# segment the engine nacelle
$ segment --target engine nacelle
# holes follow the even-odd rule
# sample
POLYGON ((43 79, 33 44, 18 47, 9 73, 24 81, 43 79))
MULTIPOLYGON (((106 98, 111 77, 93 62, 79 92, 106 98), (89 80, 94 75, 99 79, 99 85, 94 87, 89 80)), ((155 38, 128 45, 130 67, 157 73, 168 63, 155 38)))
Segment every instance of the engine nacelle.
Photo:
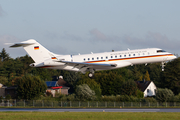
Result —
POLYGON ((35 67, 39 67, 44 66, 44 65, 43 61, 42 63, 33 63, 28 66, 35 67))

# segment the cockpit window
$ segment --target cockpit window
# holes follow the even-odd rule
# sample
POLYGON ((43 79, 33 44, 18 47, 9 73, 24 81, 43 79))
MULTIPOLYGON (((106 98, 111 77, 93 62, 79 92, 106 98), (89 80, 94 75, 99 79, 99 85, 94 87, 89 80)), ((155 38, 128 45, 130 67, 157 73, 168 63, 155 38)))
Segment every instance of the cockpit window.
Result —
POLYGON ((167 52, 164 50, 157 50, 157 53, 162 52, 167 52))

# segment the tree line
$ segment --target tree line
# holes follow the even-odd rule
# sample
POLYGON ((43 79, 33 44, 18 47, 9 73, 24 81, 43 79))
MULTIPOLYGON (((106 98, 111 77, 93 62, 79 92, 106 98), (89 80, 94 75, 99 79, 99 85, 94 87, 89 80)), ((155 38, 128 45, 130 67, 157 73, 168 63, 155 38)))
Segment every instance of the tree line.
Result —
POLYGON ((27 55, 20 57, 15 58, 11 58, 4 48, 0 53, 0 83, 7 86, 12 86, 17 85, 24 82, 19 82, 21 78, 28 75, 33 76, 38 76, 38 79, 41 79, 41 81, 51 81, 53 76, 58 76, 62 75, 70 88, 70 93, 77 93, 77 91, 83 89, 83 85, 88 91, 87 84, 92 91, 93 89, 92 96, 94 94, 98 97, 105 96, 109 96, 113 95, 114 96, 121 95, 134 96, 139 97, 137 96, 142 96, 142 92, 138 88, 134 81, 141 81, 145 79, 146 81, 150 81, 150 80, 154 82, 157 88, 164 88, 168 89, 172 91, 174 95, 178 95, 180 92, 180 58, 170 61, 166 63, 165 69, 163 72, 161 69, 160 63, 153 63, 145 65, 136 65, 118 69, 113 70, 101 71, 97 71, 93 79, 90 79, 87 74, 82 74, 78 72, 74 72, 61 70, 56 70, 30 67, 29 65, 34 62, 31 58, 27 55))

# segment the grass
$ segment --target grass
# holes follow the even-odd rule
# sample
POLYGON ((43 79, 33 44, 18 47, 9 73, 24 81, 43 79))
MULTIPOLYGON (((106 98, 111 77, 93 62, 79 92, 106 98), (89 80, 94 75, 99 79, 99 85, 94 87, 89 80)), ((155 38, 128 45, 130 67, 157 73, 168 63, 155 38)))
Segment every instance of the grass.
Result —
POLYGON ((21 119, 26 120, 47 120, 57 119, 62 120, 100 120, 98 119, 105 120, 143 120, 171 120, 178 120, 180 119, 180 115, 179 113, 175 113, 155 112, 156 113, 148 112, 141 112, 137 113, 129 112, 0 112, 0 119, 3 120, 17 120, 21 119))

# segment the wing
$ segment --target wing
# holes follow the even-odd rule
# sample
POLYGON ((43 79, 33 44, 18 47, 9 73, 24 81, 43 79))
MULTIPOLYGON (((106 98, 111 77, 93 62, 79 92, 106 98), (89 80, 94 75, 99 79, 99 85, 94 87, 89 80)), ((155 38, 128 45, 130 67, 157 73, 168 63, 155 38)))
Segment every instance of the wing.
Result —
POLYGON ((99 63, 92 63, 78 62, 64 61, 57 61, 59 62, 66 63, 66 65, 73 66, 80 69, 81 68, 86 67, 91 68, 95 68, 96 70, 96 68, 100 69, 106 67, 115 67, 118 65, 113 63, 110 64, 106 63, 101 63, 103 64, 99 63))
POLYGON ((120 61, 117 61, 112 63, 112 62, 97 63, 93 63, 79 62, 74 62, 61 60, 56 62, 61 62, 66 64, 66 65, 74 67, 72 68, 77 68, 83 73, 84 73, 89 69, 102 70, 106 70, 119 68, 124 67, 131 65, 132 65, 132 63, 123 61, 124 62, 120 61))

